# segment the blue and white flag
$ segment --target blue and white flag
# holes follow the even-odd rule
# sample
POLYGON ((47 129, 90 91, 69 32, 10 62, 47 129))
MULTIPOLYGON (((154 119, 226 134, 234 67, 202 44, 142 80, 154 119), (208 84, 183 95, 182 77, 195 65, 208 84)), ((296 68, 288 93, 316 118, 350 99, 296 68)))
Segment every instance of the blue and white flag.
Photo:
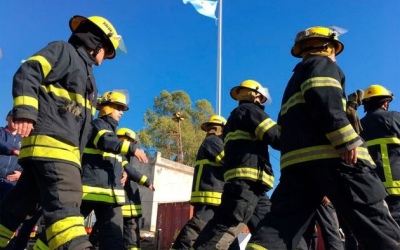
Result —
POLYGON ((216 19, 215 13, 218 1, 206 0, 183 0, 183 2, 184 4, 191 3, 198 13, 211 18, 216 19))

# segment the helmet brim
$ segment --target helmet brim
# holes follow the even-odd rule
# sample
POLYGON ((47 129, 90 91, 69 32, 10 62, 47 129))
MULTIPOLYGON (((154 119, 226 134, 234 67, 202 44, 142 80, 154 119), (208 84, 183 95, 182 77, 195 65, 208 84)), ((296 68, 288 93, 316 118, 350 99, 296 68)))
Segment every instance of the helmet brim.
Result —
POLYGON ((209 125, 213 124, 217 126, 222 126, 220 127, 224 126, 218 123, 210 122, 205 122, 201 125, 201 129, 206 132, 208 131, 207 128, 209 125))
POLYGON ((302 41, 297 43, 292 47, 291 51, 291 55, 298 58, 302 58, 303 51, 302 50, 300 46, 301 43, 307 40, 318 38, 322 38, 328 40, 329 40, 335 43, 335 54, 336 56, 340 54, 343 51, 344 47, 343 43, 337 40, 334 40, 326 39, 326 37, 314 37, 316 36, 308 38, 302 40, 302 41))
POLYGON ((237 100, 239 99, 237 99, 238 93, 239 93, 241 89, 248 89, 254 91, 259 92, 263 98, 261 101, 261 103, 265 103, 266 102, 268 98, 266 97, 264 93, 262 93, 259 91, 249 88, 241 86, 237 86, 233 87, 230 91, 230 95, 232 99, 237 100))

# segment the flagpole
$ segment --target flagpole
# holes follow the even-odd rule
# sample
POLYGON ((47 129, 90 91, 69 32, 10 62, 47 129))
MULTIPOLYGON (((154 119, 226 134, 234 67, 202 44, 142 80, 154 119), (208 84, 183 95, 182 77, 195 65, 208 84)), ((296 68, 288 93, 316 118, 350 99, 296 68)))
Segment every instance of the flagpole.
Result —
POLYGON ((222 62, 222 1, 224 0, 219 0, 219 5, 218 26, 217 56, 217 86, 216 95, 217 93, 216 102, 216 110, 218 115, 221 115, 221 82, 222 76, 221 78, 222 62))

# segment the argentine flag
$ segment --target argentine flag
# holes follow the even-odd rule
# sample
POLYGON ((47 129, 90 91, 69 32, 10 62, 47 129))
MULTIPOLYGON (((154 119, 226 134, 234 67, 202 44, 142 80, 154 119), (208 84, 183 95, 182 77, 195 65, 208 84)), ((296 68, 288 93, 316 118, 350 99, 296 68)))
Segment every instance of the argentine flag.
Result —
POLYGON ((211 18, 216 19, 215 13, 218 1, 204 0, 183 0, 183 2, 184 4, 191 3, 198 13, 211 18))

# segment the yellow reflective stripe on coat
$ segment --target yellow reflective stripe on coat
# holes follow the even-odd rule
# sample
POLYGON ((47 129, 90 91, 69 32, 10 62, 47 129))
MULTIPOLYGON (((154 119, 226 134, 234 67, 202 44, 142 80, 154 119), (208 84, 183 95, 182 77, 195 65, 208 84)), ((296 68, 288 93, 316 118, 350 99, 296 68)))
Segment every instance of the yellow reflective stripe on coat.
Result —
POLYGON ((252 167, 239 167, 232 169, 228 170, 224 173, 224 177, 225 181, 226 182, 232 179, 238 178, 243 179, 248 179, 256 181, 261 181, 271 187, 273 187, 274 179, 274 177, 261 170, 256 169, 252 167))
POLYGON ((0 247, 3 248, 7 246, 10 241, 14 236, 14 232, 10 230, 4 226, 0 224, 0 247))
POLYGON ((196 165, 200 166, 201 165, 209 165, 217 167, 222 166, 220 163, 214 162, 207 159, 201 159, 203 160, 198 160, 196 161, 196 165))
POLYGON ((70 92, 69 93, 66 89, 54 86, 53 84, 48 84, 50 85, 42 85, 41 87, 48 93, 52 93, 57 96, 68 100, 75 101, 83 107, 88 108, 86 109, 92 110, 92 106, 90 101, 89 100, 84 98, 81 94, 70 92))
POLYGON ((99 132, 97 133, 93 142, 93 143, 97 148, 97 144, 102 135, 108 132, 109 133, 114 133, 113 131, 109 130, 99 130, 101 131, 97 131, 99 132))
POLYGON ((121 206, 122 213, 124 217, 129 217, 133 216, 136 217, 142 215, 142 206, 140 205, 125 205, 121 206))
POLYGON ((294 106, 301 103, 305 103, 305 100, 302 93, 301 92, 297 92, 289 98, 287 102, 282 105, 280 113, 282 115, 286 114, 289 109, 294 106))
POLYGON ((125 196, 123 188, 122 190, 121 190, 109 188, 93 187, 87 185, 83 185, 82 187, 83 193, 82 200, 94 201, 98 201, 112 204, 116 203, 120 204, 125 202, 125 196))
POLYGON ((392 167, 390 163, 389 154, 388 150, 387 145, 392 144, 396 145, 400 145, 400 139, 396 137, 391 137, 393 138, 380 138, 372 140, 366 142, 368 147, 369 146, 374 146, 378 145, 380 146, 380 150, 382 161, 382 165, 385 178, 385 180, 383 183, 388 193, 392 195, 400 195, 400 180, 393 180, 392 169, 392 167))
POLYGON ((197 203, 204 203, 208 204, 215 205, 215 206, 220 205, 222 193, 218 192, 206 191, 196 191, 191 193, 191 197, 190 202, 197 203))
POLYGON ((211 160, 205 159, 201 159, 203 160, 197 160, 196 162, 196 166, 198 169, 196 177, 196 185, 194 188, 195 190, 199 190, 201 182, 202 173, 203 171, 204 165, 210 165, 216 167, 223 166, 219 163, 210 161, 211 160))
POLYGON ((254 141, 258 139, 254 136, 255 135, 246 131, 238 130, 237 130, 233 132, 229 132, 226 136, 224 140, 224 142, 225 146, 227 142, 231 140, 240 140, 238 139, 249 140, 254 141))
POLYGON ((348 125, 337 130, 326 134, 326 136, 332 144, 335 147, 345 143, 353 140, 358 137, 358 135, 354 130, 351 124, 348 125))
POLYGON ((339 158, 340 156, 338 152, 331 146, 333 145, 319 145, 321 146, 316 146, 304 148, 296 150, 286 153, 285 154, 281 156, 280 162, 281 168, 282 169, 290 165, 314 160, 334 158, 339 158))
POLYGON ((14 107, 21 106, 30 106, 38 110, 39 106, 38 101, 35 97, 27 96, 17 96, 19 97, 15 97, 13 101, 13 105, 14 107))
MULTIPOLYGON (((318 160, 327 159, 340 158, 340 154, 330 145, 322 145, 318 146, 309 147, 292 151, 285 154, 281 156, 280 163, 282 169, 290 165, 311 161, 318 160)), ((357 147, 357 158, 362 160, 367 161, 373 166, 375 166, 375 164, 371 157, 366 148, 362 147, 357 147)))
POLYGON ((46 230, 46 238, 50 249, 57 249, 61 246, 75 238, 81 236, 86 236, 87 234, 84 225, 84 218, 81 216, 70 216, 72 217, 67 217, 56 222, 49 226, 46 230))
POLYGON ((364 147, 359 146, 356 150, 357 150, 357 158, 368 162, 372 166, 376 166, 376 165, 368 151, 368 149, 364 147))
POLYGON ((130 142, 128 141, 123 141, 123 142, 120 152, 121 154, 125 155, 129 152, 130 142))
POLYGON ((102 151, 98 149, 89 148, 85 148, 84 151, 85 154, 93 154, 102 155, 105 159, 106 157, 113 158, 117 158, 115 159, 119 162, 123 162, 123 157, 120 155, 115 154, 102 151))
POLYGON ((258 125, 255 130, 255 134, 258 139, 262 141, 263 139, 264 134, 273 126, 276 124, 272 119, 268 118, 267 118, 258 125))
POLYGON ((222 150, 220 154, 216 156, 215 161, 215 162, 219 164, 220 162, 224 157, 224 149, 223 152, 222 150))
POLYGON ((148 178, 147 176, 143 175, 141 179, 140 179, 138 183, 141 185, 143 185, 145 182, 146 184, 146 182, 148 178))
POLYGON ((371 146, 383 144, 396 144, 400 145, 400 139, 396 137, 391 137, 393 138, 380 138, 372 140, 370 140, 366 142, 367 146, 371 146))
POLYGON ((43 77, 47 77, 47 76, 50 72, 52 70, 52 66, 51 65, 45 57, 39 55, 35 55, 35 56, 30 57, 25 61, 38 61, 41 66, 42 71, 43 73, 43 77))
POLYGON ((22 139, 21 148, 19 156, 19 159, 22 159, 30 157, 34 157, 50 159, 61 160, 73 163, 81 167, 80 152, 79 148, 62 142, 52 137, 44 135, 34 135, 22 139))
POLYGON ((321 87, 333 87, 337 88, 342 89, 341 85, 336 79, 329 77, 314 77, 308 79, 301 84, 301 90, 304 97, 305 92, 310 89, 312 88, 321 87))
POLYGON ((248 250, 269 250, 266 248, 261 246, 256 244, 257 243, 249 243, 247 244, 245 249, 248 250))
POLYGON ((43 241, 42 242, 40 238, 37 238, 37 239, 33 247, 33 250, 49 250, 49 248, 43 241))

